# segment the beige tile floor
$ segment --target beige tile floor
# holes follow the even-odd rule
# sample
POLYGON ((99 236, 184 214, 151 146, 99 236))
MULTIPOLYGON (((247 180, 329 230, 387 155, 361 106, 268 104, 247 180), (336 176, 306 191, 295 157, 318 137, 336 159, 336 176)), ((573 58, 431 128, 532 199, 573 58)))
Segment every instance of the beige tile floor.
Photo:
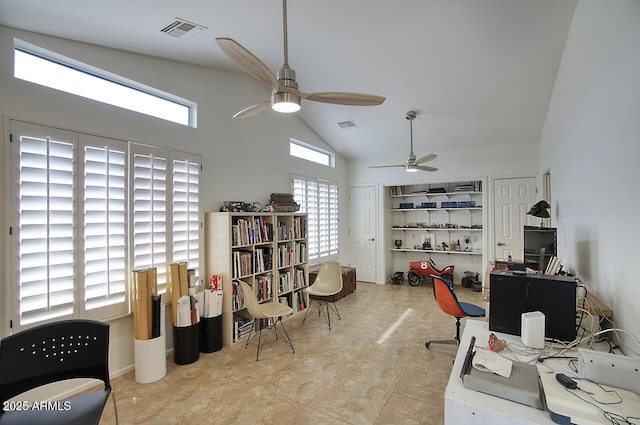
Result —
MULTIPOLYGON (((407 283, 380 285, 358 282, 357 291, 336 302, 343 320, 332 320, 331 331, 321 317, 313 316, 301 326, 302 314, 296 315, 284 321, 295 347, 295 355, 281 342, 270 338, 261 354, 259 362, 255 361, 255 340, 245 351, 244 344, 236 344, 214 353, 201 353, 198 361, 188 365, 176 365, 171 355, 167 360, 167 375, 153 384, 137 384, 133 371, 112 380, 117 400, 120 424, 269 425, 291 425, 443 424, 443 393, 451 370, 456 348, 452 345, 433 345, 427 350, 424 344, 427 339, 446 339, 455 335, 455 319, 443 313, 435 302, 430 284, 422 283, 417 287, 410 287, 407 283)), ((461 300, 483 305, 481 294, 456 285, 456 293, 461 300)), ((115 424, 113 405, 108 403, 100 425, 115 424)))

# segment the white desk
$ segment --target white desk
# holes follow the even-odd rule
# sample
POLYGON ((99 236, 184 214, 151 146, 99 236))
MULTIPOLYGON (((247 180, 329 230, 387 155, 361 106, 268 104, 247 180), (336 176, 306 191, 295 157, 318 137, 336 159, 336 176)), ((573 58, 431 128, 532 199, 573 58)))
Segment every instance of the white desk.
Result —
MULTIPOLYGON (((444 413, 445 425, 529 425, 554 425, 549 412, 540 410, 501 398, 464 388, 460 374, 472 335, 476 337, 476 346, 486 347, 490 333, 487 321, 467 319, 455 361, 444 396, 444 413)), ((609 424, 599 409, 590 403, 584 403, 571 397, 556 380, 554 375, 549 369, 560 369, 559 364, 549 360, 542 367, 536 363, 540 372, 549 408, 566 417, 571 416, 571 420, 578 424, 609 424)), ((602 407, 609 411, 625 416, 639 417, 640 413, 640 397, 632 392, 603 386, 604 389, 615 390, 618 397, 625 402, 602 407)), ((496 333, 499 338, 511 343, 522 344, 519 336, 496 333)), ((595 384, 580 381, 580 386, 590 391, 598 391, 595 384)))
MULTIPOLYGON (((471 336, 476 336, 476 345, 486 347, 490 332, 487 321, 467 319, 461 341, 444 396, 444 413, 445 425, 471 425, 475 424, 484 425, 522 425, 526 424, 537 425, 555 424, 550 417, 549 412, 540 410, 514 402, 464 388, 460 375, 465 356, 470 343, 471 336)), ((503 340, 519 342, 520 338, 515 336, 496 333, 503 340)))

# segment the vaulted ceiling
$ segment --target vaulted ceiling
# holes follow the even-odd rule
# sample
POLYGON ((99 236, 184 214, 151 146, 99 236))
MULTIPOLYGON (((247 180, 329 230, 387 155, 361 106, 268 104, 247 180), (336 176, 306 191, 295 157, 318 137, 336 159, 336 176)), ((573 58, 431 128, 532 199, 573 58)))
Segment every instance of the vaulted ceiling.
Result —
MULTIPOLYGON (((386 95, 385 104, 373 107, 342 106, 303 101, 299 117, 347 159, 390 158, 403 160, 408 152, 409 129, 404 115, 413 109, 419 114, 413 124, 416 156, 445 150, 539 141, 558 69, 577 0, 288 0, 289 65, 296 71, 298 84, 303 92, 345 91, 386 95), (357 127, 343 130, 337 123, 352 120, 357 127)), ((259 58, 275 73, 283 64, 282 0, 114 0, 104 1, 68 0, 0 0, 0 24, 17 28, 148 55, 242 73, 217 46, 214 39, 223 36, 235 39, 259 58), (203 26, 207 29, 187 39, 171 37, 159 31, 177 17, 203 26)), ((265 87, 265 98, 248 100, 247 106, 269 98, 269 90, 265 87)))

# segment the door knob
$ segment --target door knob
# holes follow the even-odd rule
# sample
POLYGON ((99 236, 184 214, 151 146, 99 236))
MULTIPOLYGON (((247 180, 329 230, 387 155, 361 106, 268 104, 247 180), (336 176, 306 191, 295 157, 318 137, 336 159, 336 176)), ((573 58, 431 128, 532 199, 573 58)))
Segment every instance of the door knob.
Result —
POLYGON ((504 246, 507 244, 500 242, 499 243, 498 241, 497 246, 504 246))
POLYGON ((374 238, 370 238, 370 239, 367 240, 369 241, 374 241, 375 239, 374 238))

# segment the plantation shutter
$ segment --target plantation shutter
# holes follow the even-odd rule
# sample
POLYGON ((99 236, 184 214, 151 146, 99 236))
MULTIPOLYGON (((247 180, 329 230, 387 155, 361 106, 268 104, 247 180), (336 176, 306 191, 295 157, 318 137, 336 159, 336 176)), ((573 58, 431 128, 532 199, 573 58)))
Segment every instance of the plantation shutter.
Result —
POLYGON ((201 165, 200 156, 171 152, 172 174, 172 210, 173 214, 172 227, 173 262, 187 262, 187 268, 195 270, 195 277, 200 278, 199 250, 200 244, 200 218, 199 189, 201 165))
POLYGON ((19 181, 12 191, 15 203, 13 223, 17 223, 17 232, 12 240, 19 245, 14 252, 18 252, 17 273, 17 294, 13 294, 19 306, 17 313, 20 327, 44 320, 71 317, 74 313, 75 298, 74 285, 77 277, 74 265, 75 246, 74 241, 74 194, 75 190, 74 159, 77 140, 75 133, 12 121, 12 181, 19 181))
POLYGON ((338 253, 338 187, 335 183, 303 176, 293 176, 293 188, 294 200, 301 205, 300 211, 308 214, 308 243, 309 259, 319 259, 338 253))
POLYGON ((133 270, 153 267, 157 268, 158 293, 166 293, 167 255, 168 236, 167 223, 167 167, 168 163, 166 151, 138 145, 130 144, 132 167, 132 177, 131 197, 133 205, 132 229, 133 239, 133 270))
POLYGON ((326 183, 320 183, 318 186, 318 232, 319 236, 318 243, 319 256, 323 257, 329 255, 329 237, 330 239, 329 230, 330 230, 329 223, 329 185, 326 183))
POLYGON ((339 250, 338 247, 338 237, 339 239, 338 230, 338 188, 337 184, 331 183, 329 186, 328 203, 329 243, 329 254, 331 255, 338 254, 339 250))
POLYGON ((81 184, 83 204, 83 245, 84 307, 89 318, 102 318, 127 313, 126 285, 127 277, 127 242, 126 237, 127 215, 127 156, 126 143, 94 136, 80 135, 82 162, 81 184))

